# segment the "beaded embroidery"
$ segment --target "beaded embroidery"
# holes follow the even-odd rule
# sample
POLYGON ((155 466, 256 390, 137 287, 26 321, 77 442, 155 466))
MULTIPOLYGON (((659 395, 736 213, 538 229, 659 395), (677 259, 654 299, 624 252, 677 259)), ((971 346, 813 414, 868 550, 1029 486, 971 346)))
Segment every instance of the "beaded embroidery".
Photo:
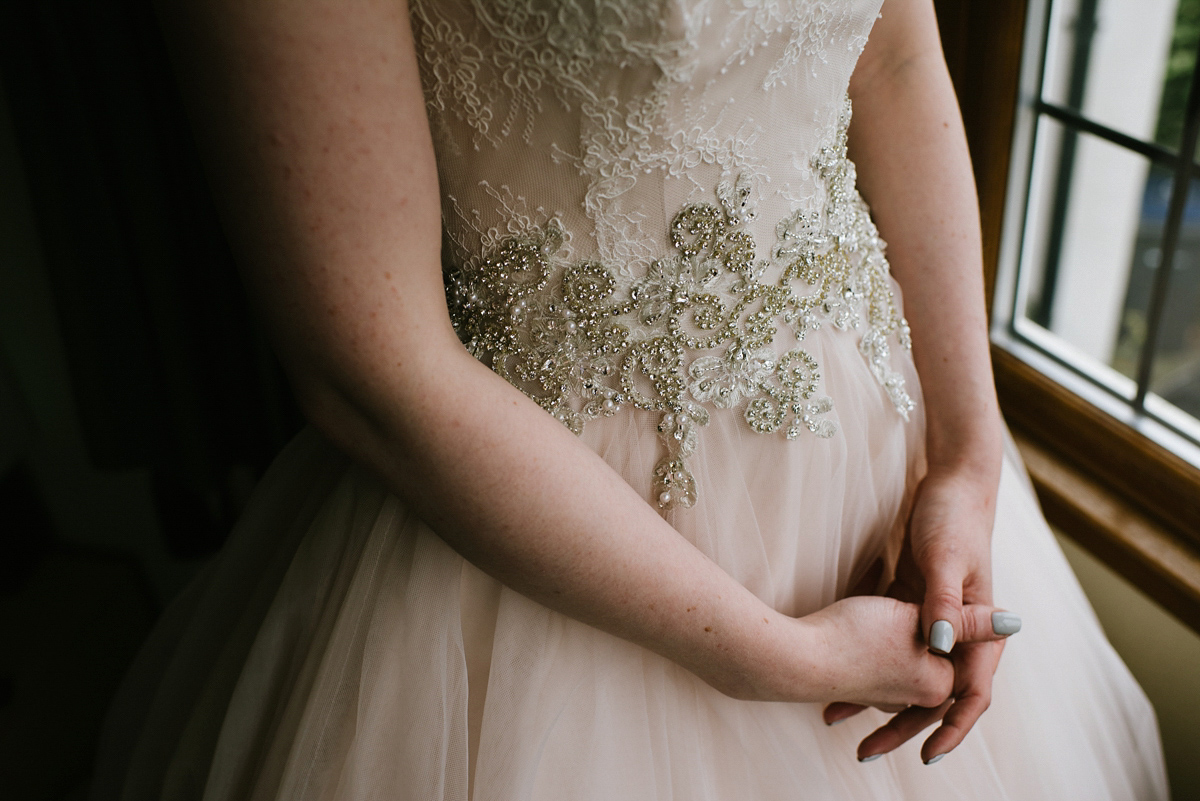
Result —
POLYGON ((796 211, 776 225, 776 242, 767 258, 758 258, 756 242, 744 226, 752 219, 750 180, 744 176, 716 188, 717 203, 689 204, 674 216, 668 233, 673 252, 651 262, 644 276, 630 285, 613 266, 593 261, 568 262, 561 254, 567 236, 555 219, 504 238, 480 257, 446 271, 447 293, 454 327, 470 351, 578 434, 588 420, 611 415, 625 405, 662 413, 657 429, 667 451, 654 470, 655 493, 661 507, 693 506, 697 490, 686 460, 697 449, 697 428, 708 424, 707 406, 742 409, 747 425, 761 434, 779 431, 792 440, 806 429, 822 439, 836 434, 832 399, 818 393, 821 377, 817 361, 800 346, 779 354, 772 346, 780 329, 789 329, 798 341, 827 322, 841 330, 861 329, 859 350, 898 412, 906 419, 913 406, 902 377, 889 366, 889 338, 911 348, 907 322, 899 315, 888 281, 884 245, 855 187, 855 168, 845 154, 850 105, 846 99, 834 137, 811 158, 812 173, 826 188, 822 209, 796 211))

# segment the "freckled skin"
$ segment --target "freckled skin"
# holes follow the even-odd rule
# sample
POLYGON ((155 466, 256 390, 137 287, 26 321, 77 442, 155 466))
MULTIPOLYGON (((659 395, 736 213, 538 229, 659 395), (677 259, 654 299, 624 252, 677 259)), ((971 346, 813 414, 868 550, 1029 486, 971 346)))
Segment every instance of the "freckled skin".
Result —
MULTIPOLYGON (((436 169, 405 2, 393 0, 311 0, 290 4, 219 0, 158 0, 164 25, 182 64, 182 79, 239 260, 306 415, 334 444, 367 468, 465 559, 537 602, 669 658, 732 697, 769 700, 915 703, 949 685, 944 660, 931 658, 916 637, 916 608, 883 598, 846 599, 802 620, 784 616, 755 597, 675 531, 619 474, 532 401, 474 359, 459 343, 449 322, 441 271, 441 213, 436 169), (702 631, 688 615, 693 611, 710 623, 702 631)), ((855 124, 870 129, 870 96, 856 106, 855 124)), ((892 221, 892 228, 920 228, 912 218, 892 221)), ((885 233, 892 254, 906 248, 885 233)), ((891 135, 886 119, 876 129, 891 135)))
MULTIPOLYGON (((858 167, 858 186, 885 241, 892 273, 903 289, 905 315, 911 325, 913 356, 921 381, 926 420, 927 473, 918 488, 908 533, 914 565, 925 586, 919 631, 924 640, 935 620, 950 620, 956 635, 961 632, 968 604, 991 605, 991 515, 999 482, 1003 436, 992 378, 985 306, 978 205, 962 123, 937 37, 932 6, 927 0, 887 0, 850 82, 854 113, 849 135, 850 156, 858 167)), ((924 758, 956 748, 985 708, 1001 651, 991 643, 962 644, 956 645, 956 702, 923 747, 924 758)), ((919 727, 898 725, 875 732, 862 743, 860 755, 890 751, 939 718, 938 714, 919 727)))

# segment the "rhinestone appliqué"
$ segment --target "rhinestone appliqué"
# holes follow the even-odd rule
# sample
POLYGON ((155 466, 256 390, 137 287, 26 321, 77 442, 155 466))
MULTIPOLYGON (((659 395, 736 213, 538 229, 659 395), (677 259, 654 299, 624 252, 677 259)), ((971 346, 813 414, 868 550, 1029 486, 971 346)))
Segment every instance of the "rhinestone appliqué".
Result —
POLYGON ((859 349, 876 379, 905 420, 913 406, 902 377, 889 365, 889 339, 911 348, 908 326, 897 310, 882 242, 855 187, 855 167, 846 157, 847 102, 835 137, 812 157, 810 167, 827 190, 823 209, 797 211, 776 225, 776 241, 768 258, 758 258, 755 240, 744 227, 751 218, 749 181, 743 178, 717 186, 717 202, 687 205, 674 216, 668 233, 673 252, 652 262, 641 279, 624 286, 615 269, 595 261, 570 262, 561 255, 567 235, 555 220, 505 238, 480 257, 446 272, 447 295, 454 326, 469 351, 578 434, 588 420, 611 415, 626 405, 661 413, 657 430, 667 453, 654 468, 654 493, 661 508, 690 507, 696 502, 696 483, 686 463, 698 444, 698 430, 709 422, 706 405, 723 409, 741 407, 748 426, 760 434, 781 431, 792 440, 806 430, 823 439, 837 434, 831 398, 818 394, 822 374, 815 358, 800 346, 779 354, 772 346, 779 330, 790 329, 798 342, 827 322, 841 330, 862 330, 859 349))

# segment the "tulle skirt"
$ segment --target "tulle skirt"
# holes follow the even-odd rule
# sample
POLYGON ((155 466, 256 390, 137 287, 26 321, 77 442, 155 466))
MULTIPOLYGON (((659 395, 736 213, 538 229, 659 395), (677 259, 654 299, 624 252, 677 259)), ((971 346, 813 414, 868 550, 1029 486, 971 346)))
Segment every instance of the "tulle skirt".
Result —
MULTIPOLYGON (((994 579, 997 604, 1023 615, 1024 629, 1009 641, 995 679, 992 705, 961 746, 934 766, 921 764, 918 739, 868 765, 855 761, 856 743, 887 718, 872 709, 834 728, 823 725, 820 705, 733 701, 658 655, 560 615, 508 589, 464 561, 367 471, 348 461, 312 429, 302 432, 276 459, 219 559, 170 608, 133 668, 112 710, 92 798, 322 801, 369 799, 552 801, 773 801, 777 799, 1089 799, 1165 799, 1168 794, 1153 709, 1105 637, 1043 518, 1012 447, 1003 468, 994 536, 994 579)), ((808 347, 828 367, 825 391, 836 399, 837 437, 794 440, 751 432, 736 410, 714 413, 691 463, 699 491, 696 507, 666 513, 676 529, 767 603, 788 614, 805 615, 838 599, 874 559, 894 555, 913 488, 923 469, 923 420, 903 421, 872 378, 849 335, 817 337, 808 347)), ((583 438, 648 499, 653 465, 661 453, 651 414, 631 411, 589 423, 583 438)), ((898 357, 918 398, 911 360, 898 357)))

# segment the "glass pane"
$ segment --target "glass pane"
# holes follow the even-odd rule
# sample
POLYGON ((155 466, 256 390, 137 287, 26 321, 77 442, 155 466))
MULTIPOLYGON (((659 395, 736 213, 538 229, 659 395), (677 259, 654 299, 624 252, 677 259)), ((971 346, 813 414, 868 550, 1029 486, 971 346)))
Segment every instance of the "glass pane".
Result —
POLYGON ((1167 298, 1160 321, 1150 389, 1168 402, 1194 417, 1200 417, 1200 181, 1192 181, 1178 245, 1169 281, 1167 298))
MULTIPOLYGON (((1152 167, 1147 177, 1142 197, 1141 214, 1120 317, 1120 328, 1111 363, 1121 373, 1132 378, 1137 376, 1138 364, 1147 334, 1147 314, 1154 281, 1161 259, 1161 240, 1167 216, 1173 184, 1173 175, 1162 168, 1152 167)), ((1187 216, 1200 214, 1200 207, 1194 205, 1190 196, 1187 216)))
POLYGON ((1043 91, 1047 101, 1077 110, 1090 119, 1137 138, 1177 149, 1181 139, 1184 112, 1200 36, 1200 0, 1057 0, 1052 4, 1043 91))
MULTIPOLYGON (((1172 176, 1141 156, 1096 137, 1076 132, 1044 116, 1039 123, 1018 300, 1018 315, 1048 330, 1065 347, 1064 354, 1079 368, 1118 389, 1107 377, 1112 371, 1131 379, 1136 377, 1138 348, 1144 340, 1145 311, 1151 282, 1160 257, 1161 240, 1172 176)), ((1115 378, 1123 394, 1132 395, 1128 383, 1115 378)))

